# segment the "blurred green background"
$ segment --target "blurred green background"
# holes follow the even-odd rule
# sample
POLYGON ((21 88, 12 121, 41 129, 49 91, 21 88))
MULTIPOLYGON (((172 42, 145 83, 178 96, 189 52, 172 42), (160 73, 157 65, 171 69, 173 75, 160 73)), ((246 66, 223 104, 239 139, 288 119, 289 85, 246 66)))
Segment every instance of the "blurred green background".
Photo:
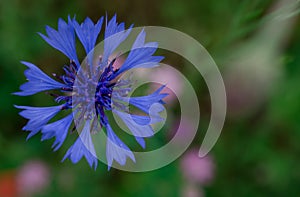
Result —
MULTIPOLYGON (((209 1, 195 0, 154 0, 150 1, 140 0, 75 0, 71 1, 47 0, 0 0, 0 7, 0 117, 0 197, 19 196, 130 196, 148 197, 157 196, 182 196, 186 197, 203 196, 299 196, 300 170, 300 148, 299 144, 300 134, 300 22, 296 16, 273 22, 271 13, 277 9, 277 1, 267 0, 213 0, 209 1), (49 46, 38 36, 37 32, 44 32, 45 24, 56 28, 58 17, 66 19, 69 14, 82 21, 87 15, 95 21, 106 14, 110 17, 117 13, 119 21, 125 21, 127 25, 133 23, 137 26, 148 26, 152 25, 170 27, 191 35, 207 49, 218 65, 224 78, 228 99, 228 115, 221 136, 209 156, 210 160, 207 165, 196 160, 189 163, 200 166, 194 174, 204 172, 204 181, 194 180, 186 174, 187 169, 184 163, 184 155, 162 169, 144 173, 129 173, 113 169, 108 172, 106 166, 101 163, 96 171, 91 170, 84 159, 75 166, 68 161, 60 162, 72 140, 54 154, 51 149, 52 141, 40 142, 40 134, 26 142, 27 134, 21 130, 27 121, 19 116, 13 105, 46 106, 53 104, 52 98, 44 94, 40 94, 28 97, 18 97, 10 94, 19 90, 19 85, 25 82, 24 71, 26 67, 20 64, 21 60, 32 62, 39 66, 45 73, 61 72, 61 66, 68 61, 63 55, 49 46), (20 190, 20 174, 30 170, 28 166, 33 165, 31 174, 26 178, 38 180, 39 172, 44 183, 39 191, 29 190, 30 185, 20 190)), ((203 79, 188 68, 188 63, 179 57, 166 54, 166 61, 173 66, 179 68, 192 83, 198 94, 201 110, 200 132, 190 148, 199 148, 209 121, 210 113, 210 104, 209 93, 203 79)), ((170 129, 176 127, 174 121, 168 121, 160 137, 168 135, 170 129)), ((177 119, 179 107, 176 102, 167 109, 177 119)), ((280 6, 288 5, 286 0, 280 6)))

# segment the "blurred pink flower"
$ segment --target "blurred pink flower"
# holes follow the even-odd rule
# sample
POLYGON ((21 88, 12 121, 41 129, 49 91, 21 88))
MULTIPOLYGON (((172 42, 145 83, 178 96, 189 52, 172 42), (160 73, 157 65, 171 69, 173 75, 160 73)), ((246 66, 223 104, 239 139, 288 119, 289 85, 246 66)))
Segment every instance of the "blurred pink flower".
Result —
POLYGON ((175 101, 180 94, 181 96, 183 89, 183 83, 180 77, 176 71, 167 67, 162 67, 150 73, 149 79, 153 81, 154 82, 161 83, 159 84, 153 84, 152 88, 155 89, 156 89, 162 85, 160 84, 166 84, 166 87, 160 92, 162 93, 166 93, 170 94, 168 96, 164 98, 164 101, 169 104, 175 101))
POLYGON ((184 186, 182 190, 181 196, 184 197, 204 197, 204 194, 202 188, 196 186, 192 184, 188 184, 184 186))
POLYGON ((262 93, 266 90, 263 90, 264 84, 257 84, 257 79, 252 78, 246 74, 235 71, 224 76, 225 83, 226 87, 226 91, 228 103, 228 115, 239 118, 244 115, 251 114, 252 111, 255 111, 265 97, 266 96, 262 93))
POLYGON ((192 138, 192 135, 194 135, 194 129, 191 122, 188 118, 184 117, 182 117, 174 121, 174 123, 167 135, 168 140, 171 140, 176 134, 176 141, 175 141, 178 146, 183 146, 188 139, 192 138), (180 124, 180 128, 179 126, 180 124))
POLYGON ((16 177, 17 185, 20 196, 31 196, 44 190, 49 186, 50 182, 50 172, 48 167, 44 162, 37 160, 33 160, 27 162, 21 167, 17 173, 16 177))
POLYGON ((198 157, 198 149, 194 149, 189 151, 182 157, 181 164, 182 172, 184 176, 189 182, 198 183, 202 185, 209 185, 212 181, 214 177, 215 173, 215 164, 211 155, 207 155, 203 158, 198 157))

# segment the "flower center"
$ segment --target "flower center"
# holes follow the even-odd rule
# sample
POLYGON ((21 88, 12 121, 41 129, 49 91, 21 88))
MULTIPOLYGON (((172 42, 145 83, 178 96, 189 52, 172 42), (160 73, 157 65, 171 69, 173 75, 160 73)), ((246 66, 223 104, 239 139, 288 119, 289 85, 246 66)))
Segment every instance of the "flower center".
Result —
POLYGON ((95 96, 95 105, 99 107, 103 107, 107 110, 111 110, 111 99, 112 93, 115 83, 110 83, 109 81, 105 81, 103 82, 99 82, 96 89, 95 96))

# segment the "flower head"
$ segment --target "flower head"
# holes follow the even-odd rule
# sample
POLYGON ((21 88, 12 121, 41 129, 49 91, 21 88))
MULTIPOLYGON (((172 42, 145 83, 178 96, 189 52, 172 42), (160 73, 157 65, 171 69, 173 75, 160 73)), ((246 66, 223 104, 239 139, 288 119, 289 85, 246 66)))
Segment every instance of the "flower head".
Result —
POLYGON ((123 73, 135 68, 150 68, 157 65, 164 57, 152 55, 157 51, 158 44, 153 42, 145 43, 146 33, 142 30, 136 38, 126 59, 121 61, 122 65, 115 65, 119 57, 114 55, 117 48, 130 34, 132 26, 125 30, 125 24, 116 22, 116 15, 105 24, 104 41, 104 50, 100 58, 94 51, 95 45, 103 24, 103 17, 94 24, 91 19, 87 18, 80 25, 76 20, 69 17, 67 22, 59 18, 57 31, 47 25, 46 30, 47 35, 39 34, 47 43, 67 56, 70 60, 69 64, 63 67, 65 73, 61 76, 55 75, 57 81, 47 75, 32 63, 22 62, 29 69, 24 72, 28 81, 20 87, 21 91, 14 94, 21 96, 29 96, 44 91, 59 90, 61 94, 48 93, 61 105, 49 107, 39 107, 15 106, 23 110, 19 114, 30 121, 22 129, 29 132, 28 139, 38 133, 42 132, 42 140, 55 139, 53 147, 55 151, 61 147, 73 125, 73 131, 76 127, 80 134, 78 138, 67 152, 63 160, 68 158, 75 164, 84 156, 90 166, 96 169, 98 160, 92 139, 92 133, 101 131, 102 127, 106 132, 107 136, 106 151, 106 156, 109 169, 114 160, 124 166, 128 157, 135 162, 134 154, 122 141, 113 130, 110 124, 107 112, 111 111, 118 116, 130 130, 139 144, 145 149, 145 138, 154 135, 151 124, 164 120, 157 114, 162 110, 163 98, 168 95, 161 93, 163 86, 153 93, 147 96, 135 97, 128 97, 131 90, 131 80, 122 77, 123 73), (76 35, 83 47, 88 57, 80 65, 76 51, 76 35), (53 117, 62 111, 70 111, 69 115, 54 122, 50 122, 53 117), (138 115, 129 113, 128 105, 132 105, 141 110, 146 115, 138 115))

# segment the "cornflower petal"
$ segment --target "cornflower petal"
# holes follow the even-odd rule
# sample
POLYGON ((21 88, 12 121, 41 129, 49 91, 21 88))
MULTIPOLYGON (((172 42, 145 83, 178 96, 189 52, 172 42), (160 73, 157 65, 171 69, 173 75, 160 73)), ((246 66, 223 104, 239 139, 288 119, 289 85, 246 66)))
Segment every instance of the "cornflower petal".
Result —
POLYGON ((83 157, 85 157, 87 161, 91 168, 95 168, 93 169, 96 170, 98 163, 98 161, 90 133, 90 122, 88 119, 85 123, 84 127, 80 135, 74 144, 69 148, 62 161, 63 161, 67 158, 71 160, 71 162, 75 164, 79 162, 82 158, 83 157))
POLYGON ((19 106, 15 105, 15 107, 19 109, 24 109, 19 114, 23 117, 29 120, 27 124, 22 128, 23 130, 30 131, 29 136, 28 134, 27 140, 36 134, 41 130, 43 126, 47 124, 58 112, 62 110, 63 105, 50 107, 35 107, 23 106, 19 106))
POLYGON ((153 105, 155 104, 164 104, 164 102, 162 99, 168 95, 167 93, 162 93, 161 95, 160 91, 166 86, 161 86, 161 87, 151 94, 146 96, 136 97, 131 97, 127 99, 131 105, 133 105, 141 110, 146 113, 149 114, 151 111, 158 112, 162 111, 164 108, 160 105, 153 105), (150 110, 150 108, 153 106, 155 108, 150 110))
POLYGON ((114 160, 120 164, 121 165, 125 165, 127 157, 131 158, 131 160, 135 162, 135 158, 133 154, 129 148, 120 140, 114 132, 109 124, 106 125, 107 134, 106 153, 108 167, 108 171, 110 168, 114 160))
POLYGON ((75 62, 78 67, 80 64, 78 60, 76 51, 75 42, 75 35, 72 21, 69 16, 68 19, 68 23, 62 19, 60 18, 58 21, 58 29, 57 31, 52 28, 48 26, 46 26, 46 30, 47 36, 43 34, 39 33, 40 36, 50 45, 64 54, 71 60, 75 62))
POLYGON ((104 44, 103 63, 103 65, 106 65, 108 60, 108 59, 119 45, 127 38, 130 33, 133 26, 132 24, 125 32, 125 24, 123 23, 118 24, 116 20, 116 15, 114 15, 114 17, 106 24, 105 33, 104 38, 105 36, 104 44))
POLYGON ((115 110, 113 112, 117 114, 122 120, 129 129, 131 132, 135 137, 138 143, 144 148, 145 148, 145 146, 144 141, 141 141, 141 138, 146 137, 150 137, 154 135, 154 132, 151 126, 146 124, 145 125, 141 125, 137 124, 130 114, 123 112, 115 110))
POLYGON ((22 61, 21 63, 28 67, 28 69, 24 71, 24 75, 25 75, 28 81, 22 85, 20 87, 21 92, 12 93, 19 96, 27 96, 35 94, 43 91, 55 89, 59 89, 67 86, 54 80, 47 75, 32 63, 22 61))
POLYGON ((74 18, 73 23, 73 25, 77 35, 83 46, 87 54, 94 48, 96 41, 101 30, 102 25, 103 21, 103 17, 100 18, 96 24, 95 25, 91 19, 87 17, 84 22, 79 25, 77 21, 74 18))
POLYGON ((118 71, 113 75, 112 79, 114 78, 123 72, 135 68, 149 68, 154 67, 159 65, 157 64, 165 58, 161 56, 154 56, 152 55, 156 52, 158 45, 156 42, 145 43, 145 38, 146 34, 144 30, 142 30, 136 39, 128 56, 124 63, 118 71))
POLYGON ((54 137, 56 138, 52 146, 53 149, 54 147, 54 151, 57 151, 61 146, 65 140, 67 136, 69 128, 72 123, 73 118, 73 114, 72 113, 70 114, 64 118, 52 123, 48 124, 43 127, 41 132, 42 134, 42 141, 45 140, 47 140, 54 137))

